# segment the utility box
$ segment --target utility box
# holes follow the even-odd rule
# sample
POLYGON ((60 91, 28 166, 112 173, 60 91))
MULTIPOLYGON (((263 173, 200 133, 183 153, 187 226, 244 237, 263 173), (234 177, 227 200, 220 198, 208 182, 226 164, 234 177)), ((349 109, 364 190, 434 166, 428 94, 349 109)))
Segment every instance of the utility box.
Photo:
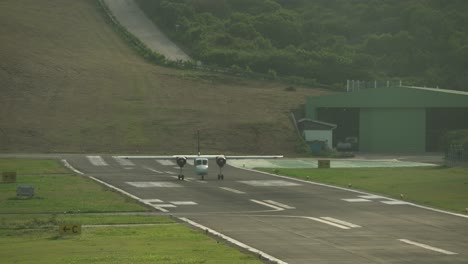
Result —
POLYGON ((16 172, 2 172, 2 183, 16 183, 16 172))
POLYGON ((30 197, 34 196, 34 189, 33 185, 27 184, 19 184, 21 185, 17 185, 17 196, 25 196, 30 197))
POLYGON ((330 168, 330 160, 318 160, 318 168, 330 168))

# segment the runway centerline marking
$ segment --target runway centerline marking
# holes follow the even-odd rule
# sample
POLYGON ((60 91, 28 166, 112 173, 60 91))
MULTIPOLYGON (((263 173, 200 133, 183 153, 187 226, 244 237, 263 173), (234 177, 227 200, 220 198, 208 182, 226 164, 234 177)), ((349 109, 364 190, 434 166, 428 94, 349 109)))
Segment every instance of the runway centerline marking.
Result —
POLYGON ((221 187, 219 188, 230 192, 232 192, 238 194, 246 194, 245 192, 230 188, 226 187, 221 187))
POLYGON ((398 239, 399 241, 412 245, 420 247, 425 249, 430 250, 444 254, 449 255, 454 255, 459 254, 454 252, 453 252, 430 246, 425 244, 420 243, 405 239, 398 239))
POLYGON ((101 156, 87 156, 88 160, 90 161, 92 165, 97 166, 108 166, 108 165, 101 156))

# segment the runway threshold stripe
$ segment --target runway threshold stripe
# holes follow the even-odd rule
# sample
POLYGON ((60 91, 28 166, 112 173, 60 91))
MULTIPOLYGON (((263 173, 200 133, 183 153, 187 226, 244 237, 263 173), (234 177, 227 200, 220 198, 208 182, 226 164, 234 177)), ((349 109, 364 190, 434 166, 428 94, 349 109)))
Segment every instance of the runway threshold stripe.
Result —
POLYGON ((342 225, 347 226, 351 228, 361 228, 361 226, 357 225, 344 221, 330 217, 319 217, 322 219, 332 222, 342 225))
POLYGON ((232 192, 238 194, 245 194, 245 192, 230 188, 226 187, 221 187, 219 188, 230 192, 232 192))
POLYGON ((425 244, 415 242, 410 240, 404 239, 398 239, 399 241, 412 245, 437 252, 448 255, 454 255, 459 254, 454 252, 453 252, 430 246, 425 244))
POLYGON ((269 207, 278 211, 282 211, 286 209, 270 204, 260 201, 252 199, 249 200, 255 203, 269 207))
POLYGON ((313 217, 304 217, 307 219, 313 220, 319 222, 330 225, 336 227, 340 228, 341 229, 350 229, 350 227, 349 227, 332 222, 322 219, 313 217))
POLYGON ((288 209, 295 209, 297 208, 287 205, 271 200, 263 200, 264 202, 275 205, 276 206, 283 207, 281 208, 288 209))
POLYGON ((206 232, 213 234, 237 246, 245 249, 253 253, 258 255, 267 260, 273 263, 282 264, 289 264, 268 254, 257 249, 247 245, 241 242, 223 234, 219 232, 202 225, 195 222, 189 219, 182 217, 181 220, 193 226, 203 230, 206 232))
POLYGON ((128 159, 121 158, 117 156, 113 156, 113 157, 120 165, 125 166, 135 166, 135 164, 128 159))
POLYGON ((145 167, 143 168, 153 172, 160 174, 161 174, 164 172, 156 170, 149 167, 145 167))
POLYGON ((108 165, 101 156, 87 156, 88 160, 95 166, 108 166, 108 165))

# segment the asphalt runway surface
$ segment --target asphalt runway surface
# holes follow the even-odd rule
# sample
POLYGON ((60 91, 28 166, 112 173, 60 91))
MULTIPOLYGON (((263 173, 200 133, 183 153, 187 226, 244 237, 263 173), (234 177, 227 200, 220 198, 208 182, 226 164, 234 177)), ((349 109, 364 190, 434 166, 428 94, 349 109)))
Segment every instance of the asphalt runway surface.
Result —
POLYGON ((210 173, 203 182, 195 175, 193 165, 187 164, 184 170, 186 181, 177 180, 178 168, 174 160, 125 160, 103 155, 63 155, 59 157, 65 160, 78 172, 121 190, 161 212, 175 216, 193 225, 219 235, 231 242, 252 251, 259 250, 263 256, 277 263, 462 263, 468 263, 468 216, 440 212, 384 197, 283 177, 227 166, 223 169, 224 181, 217 180, 218 166, 210 160, 210 173))

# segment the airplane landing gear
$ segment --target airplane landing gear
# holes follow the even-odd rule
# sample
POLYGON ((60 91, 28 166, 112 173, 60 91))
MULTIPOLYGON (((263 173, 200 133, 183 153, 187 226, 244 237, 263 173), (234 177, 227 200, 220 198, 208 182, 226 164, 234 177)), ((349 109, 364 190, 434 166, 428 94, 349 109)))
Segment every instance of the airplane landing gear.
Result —
POLYGON ((183 168, 187 161, 188 160, 184 157, 177 157, 176 159, 176 163, 177 163, 180 169, 178 176, 178 180, 180 181, 181 180, 183 181, 184 179, 183 168))
POLYGON ((222 169, 226 163, 226 158, 223 156, 220 156, 216 157, 216 162, 219 168, 218 180, 224 180, 224 175, 222 173, 222 169))

